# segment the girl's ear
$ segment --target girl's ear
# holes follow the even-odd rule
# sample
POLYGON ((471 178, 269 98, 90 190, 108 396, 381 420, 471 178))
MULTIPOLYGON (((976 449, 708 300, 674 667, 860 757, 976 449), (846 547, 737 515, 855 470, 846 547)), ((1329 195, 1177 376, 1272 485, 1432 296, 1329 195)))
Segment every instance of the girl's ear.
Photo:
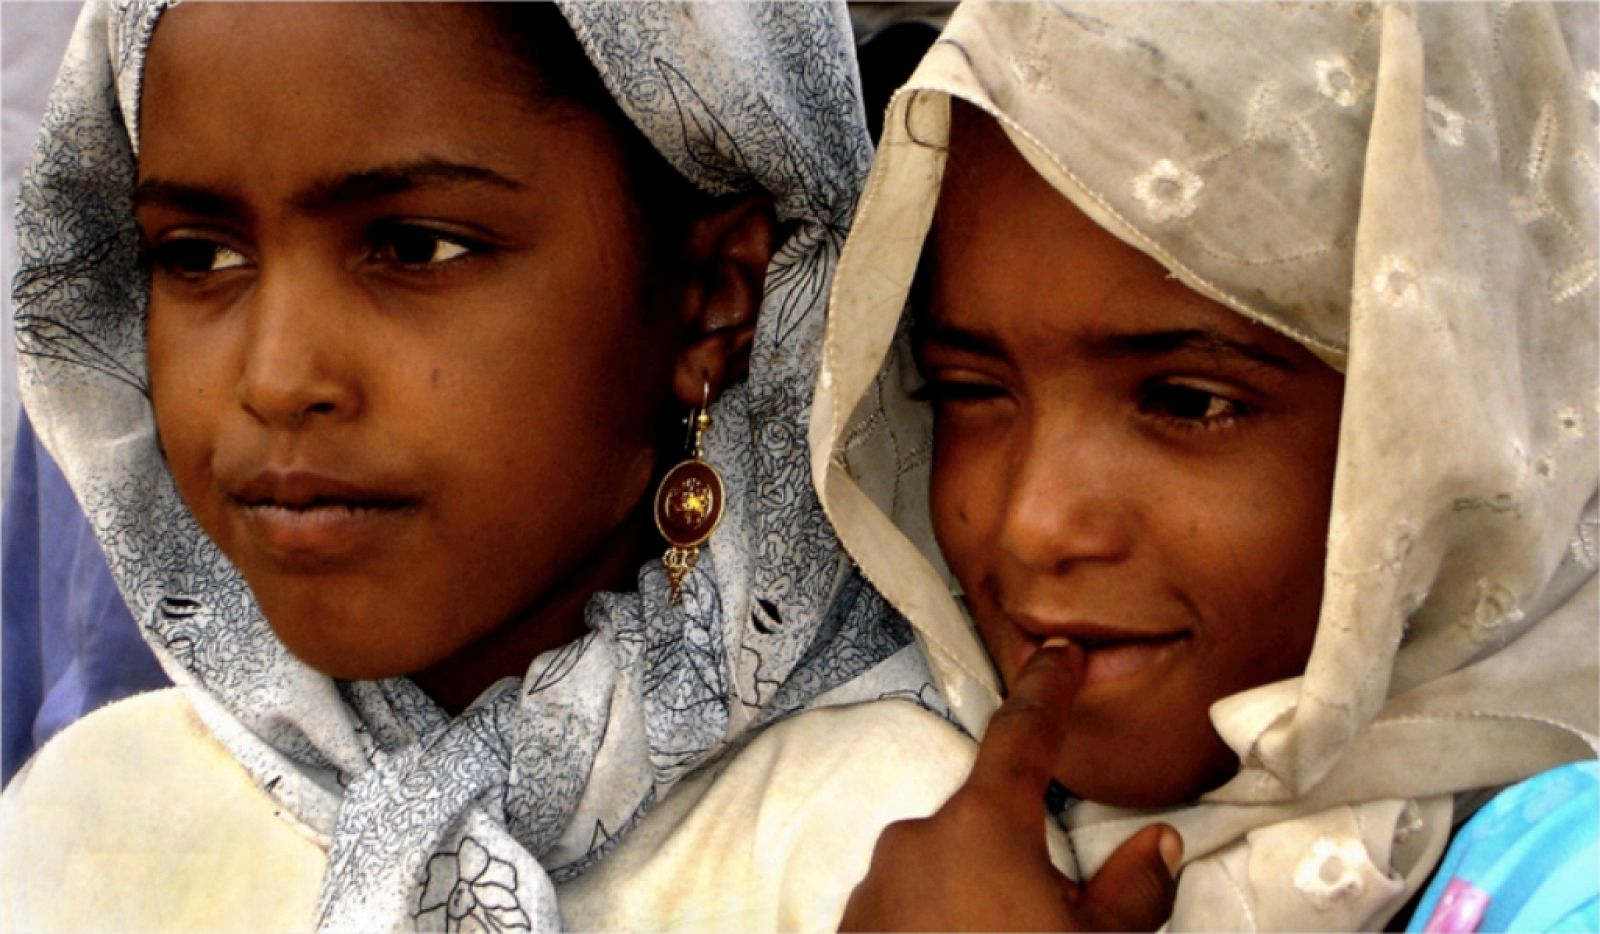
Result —
POLYGON ((716 399, 727 385, 748 375, 750 351, 775 237, 776 221, 770 198, 763 194, 737 197, 691 223, 682 252, 687 270, 683 293, 682 339, 673 377, 673 393, 685 406, 700 406, 709 385, 709 398, 716 399))

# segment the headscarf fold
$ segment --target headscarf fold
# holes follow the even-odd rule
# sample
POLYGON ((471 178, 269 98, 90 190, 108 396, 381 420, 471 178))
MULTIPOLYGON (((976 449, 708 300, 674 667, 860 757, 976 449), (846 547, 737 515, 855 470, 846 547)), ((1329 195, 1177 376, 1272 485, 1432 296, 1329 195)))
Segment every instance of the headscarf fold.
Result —
POLYGON ((911 621, 938 682, 964 725, 979 734, 998 702, 998 679, 956 599, 927 515, 931 413, 907 394, 918 383, 901 315, 941 184, 953 97, 991 113, 1035 170, 1085 214, 1202 294, 1297 341, 1347 376, 1320 619, 1305 675, 1227 697, 1211 708, 1212 723, 1242 761, 1236 777, 1197 802, 1156 814, 1075 802, 1063 816, 1083 872, 1091 872, 1133 831, 1159 817, 1185 834, 1186 854, 1173 928, 1350 929, 1381 926, 1430 873, 1450 833, 1456 795, 1516 780, 1567 760, 1594 756, 1597 745, 1597 220, 1600 84, 1594 7, 1532 4, 1030 4, 964 4, 896 101, 837 279, 812 430, 814 467, 825 506, 862 570, 911 621))
POLYGON ((536 659, 523 679, 498 682, 459 717, 450 718, 409 681, 337 682, 299 663, 272 635, 242 578, 187 514, 161 457, 146 389, 144 321, 147 294, 130 200, 137 169, 139 95, 145 52, 165 2, 95 1, 85 9, 45 115, 41 140, 24 180, 18 215, 21 261, 15 284, 22 395, 42 438, 71 481, 146 639, 212 731, 290 820, 330 850, 317 919, 324 928, 558 927, 561 923, 553 882, 575 875, 601 856, 685 773, 766 721, 809 705, 899 694, 933 696, 904 624, 860 578, 841 551, 811 490, 804 431, 831 272, 870 159, 847 19, 840 4, 562 4, 564 15, 622 108, 678 171, 709 192, 766 189, 784 230, 770 268, 746 385, 731 387, 717 403, 705 451, 727 483, 727 512, 677 606, 668 606, 665 575, 656 561, 640 570, 637 593, 599 595, 587 608, 588 635, 536 659))

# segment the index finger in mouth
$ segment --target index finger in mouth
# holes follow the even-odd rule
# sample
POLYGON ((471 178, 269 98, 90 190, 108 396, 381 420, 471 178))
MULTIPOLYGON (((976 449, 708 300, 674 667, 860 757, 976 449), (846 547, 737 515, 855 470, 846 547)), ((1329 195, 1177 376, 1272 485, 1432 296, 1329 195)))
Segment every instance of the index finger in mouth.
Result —
POLYGON ((1045 641, 1018 673, 1003 704, 991 717, 965 788, 1005 805, 1020 822, 1037 823, 1043 810, 1043 795, 1052 777, 1069 721, 1072 704, 1084 680, 1085 656, 1082 647, 1059 635, 1045 641))

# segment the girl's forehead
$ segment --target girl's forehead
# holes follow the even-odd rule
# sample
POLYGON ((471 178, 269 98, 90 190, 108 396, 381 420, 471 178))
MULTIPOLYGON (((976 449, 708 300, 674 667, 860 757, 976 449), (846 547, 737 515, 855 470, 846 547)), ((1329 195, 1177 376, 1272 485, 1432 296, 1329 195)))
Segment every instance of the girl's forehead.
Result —
MULTIPOLYGON (((518 61, 470 5, 352 4, 188 4, 175 7, 161 22, 151 40, 142 89, 140 175, 242 193, 245 188, 296 197, 328 182, 400 166, 451 164, 482 176, 497 175, 527 187, 547 185, 562 177, 585 178, 597 172, 620 173, 622 160, 614 133, 599 115, 575 115, 542 106, 525 77, 512 75, 518 61), (582 149, 600 158, 577 164, 551 158, 553 144, 582 136, 582 149)), ((375 175, 370 195, 392 194, 375 175)))
POLYGON ((223 72, 259 65, 257 94, 272 94, 279 76, 313 69, 331 82, 384 81, 397 84, 443 80, 461 82, 458 92, 471 91, 470 82, 482 83, 484 90, 528 92, 532 85, 521 77, 525 70, 487 11, 472 3, 211 3, 175 5, 160 18, 147 53, 147 70, 185 62, 223 72))

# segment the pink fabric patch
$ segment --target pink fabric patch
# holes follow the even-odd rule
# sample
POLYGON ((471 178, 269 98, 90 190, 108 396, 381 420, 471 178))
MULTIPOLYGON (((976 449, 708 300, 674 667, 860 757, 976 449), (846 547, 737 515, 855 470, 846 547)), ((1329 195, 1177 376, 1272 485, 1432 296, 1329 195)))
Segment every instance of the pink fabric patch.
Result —
POLYGON ((1452 934, 1477 931, 1491 900, 1488 893, 1459 878, 1451 878, 1424 928, 1424 932, 1446 932, 1452 934))

